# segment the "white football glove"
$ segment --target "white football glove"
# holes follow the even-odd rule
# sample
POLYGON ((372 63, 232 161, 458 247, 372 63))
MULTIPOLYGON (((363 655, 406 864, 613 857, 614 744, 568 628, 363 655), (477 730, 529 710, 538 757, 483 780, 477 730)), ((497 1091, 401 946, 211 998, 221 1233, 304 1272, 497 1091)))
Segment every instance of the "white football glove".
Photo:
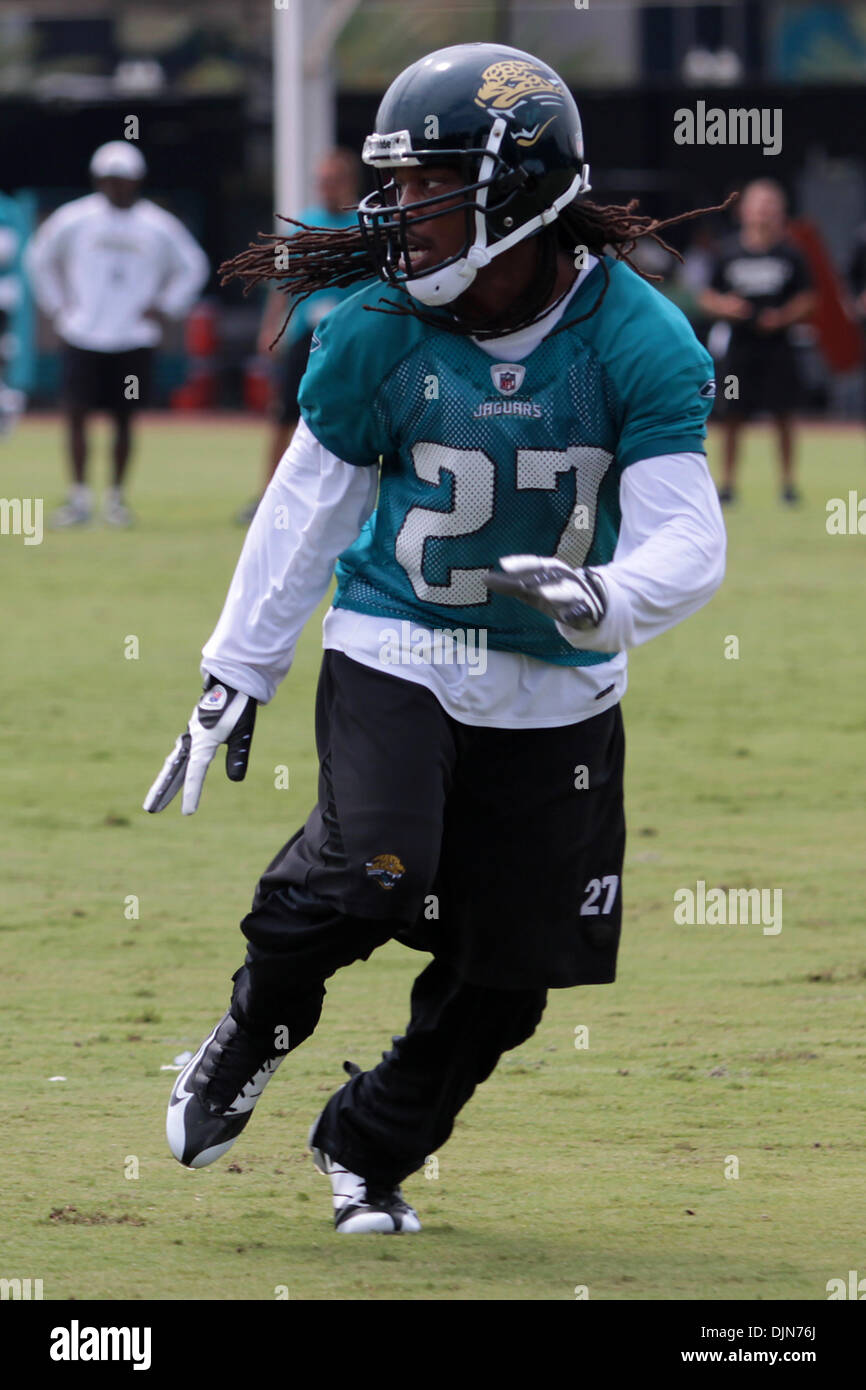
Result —
POLYGON ((557 558, 526 555, 510 555, 499 559, 503 572, 491 570, 486 573, 485 582, 489 590, 519 599, 566 627, 582 630, 598 627, 607 611, 607 594, 600 576, 590 568, 575 569, 557 558))
POLYGON ((154 814, 166 808, 183 784, 182 813, 192 815, 198 807, 205 774, 220 744, 227 743, 226 772, 231 781, 242 781, 246 774, 251 740, 255 723, 257 701, 208 675, 202 695, 192 714, 186 731, 178 739, 144 800, 143 809, 154 814))

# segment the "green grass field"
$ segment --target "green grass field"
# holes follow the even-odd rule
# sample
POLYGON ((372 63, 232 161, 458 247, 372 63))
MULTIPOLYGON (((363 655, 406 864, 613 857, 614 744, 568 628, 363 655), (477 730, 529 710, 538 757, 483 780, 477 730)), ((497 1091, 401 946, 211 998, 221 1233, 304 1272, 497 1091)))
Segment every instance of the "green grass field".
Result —
MULTIPOLYGON (((43 1278, 46 1299, 273 1299, 279 1285, 294 1299, 572 1300, 579 1285, 594 1299, 825 1299, 828 1279, 866 1272, 863 1099, 866 944, 863 937, 864 537, 826 534, 825 501, 863 486, 863 439, 855 432, 808 429, 800 438, 805 505, 794 513, 779 506, 769 437, 759 428, 747 440, 740 505, 730 514, 728 578, 714 602, 686 624, 633 654, 626 702, 628 848, 619 982, 611 986, 553 992, 537 1035, 504 1061, 462 1114, 433 1179, 417 1174, 404 1185, 425 1226, 415 1240, 337 1239, 331 1225, 330 1189, 305 1156, 306 1130, 352 1058, 368 1068, 406 1023, 410 984, 426 958, 392 945, 334 978, 318 1033, 287 1060, 229 1158, 196 1174, 180 1168, 165 1148, 164 1115, 176 1053, 196 1047, 223 1010, 244 943, 237 927, 263 865, 308 813, 316 789, 312 710, 320 644, 318 621, 307 627, 292 674, 259 719, 247 782, 234 787, 214 764, 199 815, 146 817, 139 804, 199 692, 198 651, 214 625, 243 535, 229 518, 255 487, 263 447, 262 429, 240 422, 167 423, 152 419, 141 431, 133 491, 137 530, 46 534, 41 546, 0 535, 4 620, 2 985, 3 1013, 2 1277, 43 1278), (675 925, 673 893, 702 879, 711 885, 783 889, 783 927, 675 925), (289 789, 274 789, 276 765, 289 766, 289 789), (577 1026, 589 1027, 589 1048, 575 1048, 577 1026), (724 658, 729 636, 739 637, 739 659, 724 658), (124 915, 131 894, 139 900, 138 919, 124 915), (134 635, 139 659, 123 655, 134 635)), ((46 514, 62 497, 58 423, 33 419, 0 446, 5 497, 45 497, 46 514)), ((100 430, 94 474, 101 485, 106 438, 100 430)))

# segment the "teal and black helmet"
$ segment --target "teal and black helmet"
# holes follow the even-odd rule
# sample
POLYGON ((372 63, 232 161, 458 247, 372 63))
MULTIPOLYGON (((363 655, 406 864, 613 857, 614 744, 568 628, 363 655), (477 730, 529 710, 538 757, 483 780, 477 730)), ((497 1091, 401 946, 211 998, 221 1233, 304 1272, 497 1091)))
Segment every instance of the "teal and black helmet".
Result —
POLYGON ((450 303, 469 287, 478 270, 498 255, 555 222, 561 210, 589 188, 589 165, 585 162, 581 121, 577 107, 564 81, 550 67, 528 53, 498 44, 472 43, 441 49, 412 64, 393 81, 379 106, 374 133, 366 138, 361 158, 374 170, 377 188, 358 205, 359 225, 380 276, 429 306, 450 303), (410 221, 449 214, 463 208, 467 233, 461 251, 412 278, 408 231, 410 221), (454 191, 401 205, 391 169, 424 164, 458 168, 463 180, 456 205, 454 191))

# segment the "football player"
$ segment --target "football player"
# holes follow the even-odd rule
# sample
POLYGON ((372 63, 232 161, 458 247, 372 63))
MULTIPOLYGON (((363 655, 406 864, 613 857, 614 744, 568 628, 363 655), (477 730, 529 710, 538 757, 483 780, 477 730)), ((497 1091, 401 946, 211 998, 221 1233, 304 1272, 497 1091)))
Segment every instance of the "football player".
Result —
MULTIPOLYGON (((628 651, 687 617, 708 600, 722 579, 726 536, 704 453, 705 421, 712 404, 713 366, 682 314, 624 262, 638 237, 665 225, 586 201, 589 179, 578 110, 562 78, 533 56, 501 45, 465 44, 433 53, 404 71, 387 91, 362 154, 378 185, 360 204, 356 231, 298 232, 287 289, 296 295, 378 273, 385 288, 353 294, 318 325, 300 392, 302 418, 252 523, 219 621, 203 652, 204 693, 144 802, 156 813, 183 787, 183 813, 196 811, 206 768, 225 742, 229 778, 243 779, 258 705, 269 702, 289 668, 301 628, 327 590, 336 563, 337 591, 324 623, 324 654, 317 696, 318 804, 266 868, 242 928, 248 944, 227 1011, 175 1082, 166 1123, 172 1153, 191 1168, 211 1163, 233 1145, 277 1066, 316 1029, 328 977, 394 938, 433 954, 412 988, 409 1024, 374 1068, 350 1072, 308 1132, 315 1165, 332 1180, 336 1229, 342 1233, 421 1229, 399 1185, 449 1138, 456 1115, 503 1055, 534 1034, 550 989, 613 981, 620 935, 624 841, 622 700, 628 651), (471 641, 485 645, 485 668, 465 660, 471 641)), ((272 276, 271 237, 223 267, 251 283, 272 276)))

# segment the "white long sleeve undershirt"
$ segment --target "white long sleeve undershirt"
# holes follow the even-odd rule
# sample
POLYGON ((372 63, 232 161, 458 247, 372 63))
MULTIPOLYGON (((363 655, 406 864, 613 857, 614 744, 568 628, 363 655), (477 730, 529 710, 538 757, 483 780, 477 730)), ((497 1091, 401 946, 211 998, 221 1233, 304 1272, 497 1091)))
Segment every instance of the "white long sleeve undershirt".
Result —
MULTIPOLYGON (((487 650, 484 672, 466 663, 382 666, 383 629, 399 627, 401 620, 330 608, 323 624, 324 646, 339 649, 356 660, 429 687, 452 716, 464 723, 502 727, 555 727, 593 716, 618 701, 626 689, 627 650, 667 630, 699 609, 717 589, 724 573, 725 533, 716 492, 703 454, 691 453, 646 459, 625 468, 620 485, 621 529, 613 561, 598 568, 610 596, 607 615, 597 630, 577 634, 561 628, 562 635, 583 649, 617 653, 609 661, 587 667, 563 667, 515 653, 487 650)), ((337 556, 353 542, 376 505, 377 469, 349 465, 325 449, 302 420, 267 490, 248 533, 217 627, 203 650, 203 670, 263 702, 269 701, 291 665, 300 631, 328 589, 337 556)), ((426 631, 413 623, 412 634, 426 631)))
POLYGON ((624 471, 620 485, 621 528, 612 563, 592 568, 603 577, 608 595, 607 613, 598 628, 578 633, 557 624, 558 631, 573 645, 585 650, 616 651, 638 646, 694 613, 710 599, 724 577, 726 538, 718 496, 703 455, 694 453, 656 457, 633 464, 624 471))

